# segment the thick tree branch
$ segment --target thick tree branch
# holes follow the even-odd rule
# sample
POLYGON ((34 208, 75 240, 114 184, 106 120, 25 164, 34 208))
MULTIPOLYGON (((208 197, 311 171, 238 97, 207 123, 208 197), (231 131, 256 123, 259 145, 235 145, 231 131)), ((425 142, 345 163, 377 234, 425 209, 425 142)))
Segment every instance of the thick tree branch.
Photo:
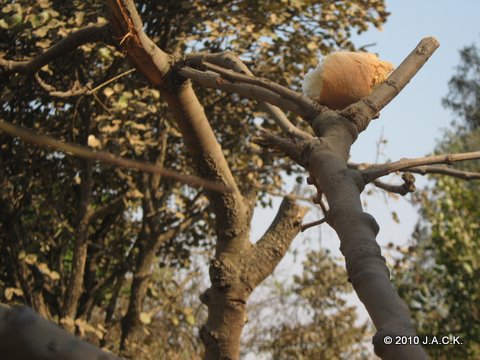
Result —
POLYGON ((207 189, 220 192, 228 192, 231 190, 220 183, 207 180, 191 175, 184 175, 172 170, 159 167, 155 165, 143 162, 122 158, 103 151, 93 151, 83 146, 61 142, 49 136, 38 134, 28 130, 17 127, 4 121, 0 120, 0 130, 10 135, 18 137, 24 141, 29 142, 42 147, 48 147, 55 150, 71 154, 81 158, 94 160, 121 167, 128 168, 150 173, 159 174, 186 184, 205 187, 207 189))
POLYGON ((382 83, 371 92, 368 96, 340 111, 341 115, 353 121, 356 125, 359 132, 364 131, 373 117, 377 115, 379 111, 385 107, 408 83, 415 75, 439 46, 438 41, 432 37, 426 37, 417 46, 392 73, 387 80, 382 83))
POLYGON ((0 64, 7 72, 29 74, 33 74, 52 61, 57 58, 60 57, 86 43, 103 41, 107 38, 109 26, 108 24, 100 24, 96 25, 90 25, 73 32, 59 42, 48 49, 44 52, 30 60, 20 61, 7 60, 0 57, 0 64))
POLYGON ((0 349, 1 357, 5 359, 26 360, 55 360, 59 359, 66 360, 111 360, 118 359, 115 355, 105 352, 98 348, 71 335, 59 327, 36 314, 32 310, 27 307, 10 308, 0 304, 0 349))
POLYGON ((109 0, 107 4, 110 11, 110 21, 115 32, 129 59, 136 69, 143 73, 151 83, 159 87, 178 125, 193 161, 201 175, 209 179, 221 182, 234 191, 227 193, 207 193, 216 216, 216 256, 210 267, 210 275, 212 286, 202 300, 208 307, 208 319, 201 331, 201 337, 206 347, 204 359, 237 359, 239 355, 240 334, 244 324, 246 299, 239 291, 242 284, 234 279, 239 276, 229 264, 240 260, 242 252, 250 247, 249 236, 250 222, 254 204, 243 198, 239 191, 232 174, 203 109, 192 88, 191 83, 177 76, 177 72, 173 65, 175 58, 158 48, 143 31, 141 21, 132 0, 109 0), (222 285, 222 279, 228 279, 228 286, 222 285), (228 332, 223 330, 226 323, 230 326, 228 332))
MULTIPOLYGON (((417 172, 421 171, 418 167, 426 165, 441 164, 445 164, 450 165, 456 162, 470 160, 480 159, 480 151, 475 152, 471 152, 454 154, 440 155, 408 159, 403 159, 394 162, 377 165, 373 165, 369 166, 364 164, 362 165, 363 169, 360 172, 365 182, 368 183, 378 178, 397 171, 406 171, 417 172), (411 171, 410 168, 417 168, 417 171, 411 171)), ((446 168, 436 167, 435 170, 439 171, 446 168)))
POLYGON ((309 208, 297 205, 294 199, 287 196, 282 202, 275 218, 268 229, 262 237, 255 245, 248 256, 248 262, 244 272, 249 278, 249 286, 253 289, 267 277, 273 273, 273 271, 285 254, 293 240, 300 231, 302 220, 309 208))
POLYGON ((138 70, 153 84, 160 87, 164 85, 166 76, 170 69, 173 62, 173 58, 158 48, 148 36, 143 32, 141 19, 132 0, 107 0, 107 8, 109 21, 128 59, 134 66, 138 70))
POLYGON ((209 196, 217 216, 217 231, 220 240, 216 243, 219 252, 223 246, 242 248, 245 244, 243 240, 236 242, 231 240, 243 238, 243 232, 247 230, 250 210, 240 193, 202 107, 189 83, 183 83, 171 76, 173 68, 174 58, 157 47, 143 31, 141 21, 132 0, 109 0, 108 5, 111 23, 118 38, 123 37, 122 43, 130 62, 154 84, 162 88, 164 96, 178 124, 188 149, 201 174, 207 178, 223 183, 233 192, 213 193, 209 196))
POLYGON ((259 142, 264 146, 271 146, 286 153, 307 168, 310 174, 310 180, 317 188, 318 194, 324 194, 330 206, 326 215, 327 222, 336 230, 341 242, 340 248, 345 258, 348 275, 357 294, 366 307, 377 329, 374 341, 375 352, 384 359, 410 358, 415 359, 425 359, 425 354, 422 348, 416 345, 406 346, 386 346, 382 338, 387 335, 413 335, 415 331, 410 319, 410 313, 391 284, 389 277, 389 272, 376 240, 379 229, 373 217, 363 211, 360 195, 364 187, 364 182, 359 171, 348 169, 347 162, 351 147, 358 135, 357 128, 352 122, 333 111, 326 111, 312 121, 312 126, 318 138, 301 146, 295 145, 295 142, 265 133, 259 142))

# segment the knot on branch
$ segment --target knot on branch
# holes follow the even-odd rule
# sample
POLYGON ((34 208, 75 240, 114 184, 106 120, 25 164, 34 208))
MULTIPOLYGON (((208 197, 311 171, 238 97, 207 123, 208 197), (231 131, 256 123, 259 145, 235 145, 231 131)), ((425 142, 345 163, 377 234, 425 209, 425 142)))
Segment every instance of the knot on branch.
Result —
POLYGON ((416 180, 413 174, 409 172, 405 172, 402 176, 404 183, 402 186, 404 190, 408 193, 409 192, 413 192, 416 190, 415 181, 416 180))
POLYGON ((164 81, 160 88, 168 91, 175 92, 179 91, 183 87, 190 83, 192 81, 185 77, 180 74, 180 70, 186 66, 186 59, 172 59, 172 64, 164 75, 163 81, 164 81))
POLYGON ((288 157, 301 166, 306 167, 306 160, 313 149, 315 140, 306 140, 291 136, 287 137, 281 136, 262 130, 261 130, 258 136, 253 138, 254 143, 275 153, 288 157))

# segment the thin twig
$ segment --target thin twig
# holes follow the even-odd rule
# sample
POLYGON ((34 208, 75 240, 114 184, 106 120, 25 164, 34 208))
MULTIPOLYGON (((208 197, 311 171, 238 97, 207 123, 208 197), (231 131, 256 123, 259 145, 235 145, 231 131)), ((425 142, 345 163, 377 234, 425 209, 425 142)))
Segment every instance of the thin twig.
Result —
POLYGON ((476 172, 463 171, 445 166, 422 166, 416 167, 408 168, 408 171, 414 173, 423 175, 430 174, 438 174, 445 175, 469 181, 472 180, 480 180, 480 173, 476 172))
POLYGON ((310 202, 311 198, 309 197, 298 195, 297 194, 281 192, 273 190, 263 186, 260 186, 252 184, 251 186, 272 196, 280 197, 284 198, 284 197, 288 196, 293 199, 298 200, 306 201, 310 202))
POLYGON ((316 221, 304 224, 301 225, 301 232, 303 232, 308 229, 315 226, 320 225, 326 222, 326 218, 323 218, 323 219, 316 221))
POLYGON ((115 81, 137 70, 134 68, 132 68, 100 84, 94 88, 88 91, 90 92, 86 93, 89 94, 89 95, 95 92, 114 81, 115 81))
POLYGON ((186 184, 205 187, 204 188, 220 192, 227 192, 232 191, 223 184, 207 180, 191 175, 186 175, 148 163, 122 158, 103 151, 94 151, 82 146, 61 142, 49 136, 38 134, 33 132, 16 126, 0 120, 0 129, 10 135, 18 137, 24 141, 32 143, 42 147, 48 147, 63 152, 71 154, 78 157, 95 160, 114 165, 126 168, 134 169, 145 172, 159 174, 163 176, 171 178, 186 184))

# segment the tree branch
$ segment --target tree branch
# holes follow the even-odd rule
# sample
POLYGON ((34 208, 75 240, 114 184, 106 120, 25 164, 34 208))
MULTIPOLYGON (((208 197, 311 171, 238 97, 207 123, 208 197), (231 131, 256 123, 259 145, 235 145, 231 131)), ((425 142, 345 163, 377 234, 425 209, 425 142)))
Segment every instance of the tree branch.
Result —
POLYGON ((240 73, 225 69, 219 66, 206 62, 202 62, 201 68, 217 73, 227 80, 234 83, 241 83, 254 85, 268 90, 275 93, 285 99, 297 104, 302 110, 302 117, 308 118, 308 117, 322 112, 329 109, 323 106, 322 106, 315 101, 304 95, 303 94, 289 89, 265 78, 257 77, 250 75, 245 75, 240 73))
POLYGON ((0 58, 0 66, 4 67, 7 72, 14 73, 33 74, 58 57, 62 56, 66 53, 70 52, 75 49, 84 44, 92 42, 99 42, 105 40, 109 28, 109 24, 99 24, 97 25, 90 25, 73 32, 63 39, 42 53, 30 60, 20 61, 7 60, 1 57, 0 58))
POLYGON ((391 193, 395 193, 403 196, 409 193, 414 192, 416 188, 415 187, 413 183, 405 182, 401 185, 390 184, 383 182, 379 180, 372 181, 375 186, 381 189, 391 193))
POLYGON ((99 359, 112 360, 118 359, 115 355, 105 352, 91 344, 80 340, 71 335, 59 327, 36 314, 29 307, 24 307, 10 308, 4 305, 0 305, 0 352, 5 359, 26 360, 36 359, 49 360, 61 359, 68 360, 95 360, 99 359))
POLYGON ((426 62, 433 53, 439 46, 438 41, 432 37, 426 37, 417 46, 392 73, 387 80, 382 83, 371 92, 368 96, 340 111, 341 115, 353 121, 356 125, 359 132, 364 131, 373 117, 391 101, 406 85, 426 62))
POLYGON ((57 90, 53 85, 48 84, 42 80, 38 72, 35 73, 35 78, 40 86, 52 96, 57 97, 63 98, 79 96, 86 94, 90 91, 92 85, 88 84, 86 86, 82 86, 78 81, 75 81, 71 89, 65 91, 61 91, 57 90))
POLYGON ((253 289, 271 274, 285 254, 293 240, 300 231, 303 217, 308 212, 308 208, 297 205, 294 199, 286 195, 282 202, 275 218, 269 228, 261 238, 255 245, 248 256, 248 262, 244 273, 249 279, 249 286, 253 289))
POLYGON ((217 73, 210 71, 201 71, 188 66, 186 66, 179 69, 179 72, 183 77, 194 80, 204 87, 218 89, 228 92, 236 93, 248 98, 265 102, 272 104, 286 111, 290 111, 302 117, 305 115, 305 111, 297 104, 289 100, 284 98, 276 93, 263 87, 256 85, 240 83, 239 84, 230 82, 217 73))
MULTIPOLYGON (((233 70, 238 73, 244 74, 250 76, 254 76, 247 66, 232 52, 224 52, 220 53, 200 53, 192 54, 187 56, 187 63, 192 63, 198 66, 206 62, 229 69, 233 70)), ((288 135, 297 136, 304 139, 309 139, 313 137, 310 134, 299 129, 291 123, 283 111, 279 108, 266 102, 261 102, 261 106, 268 112, 278 126, 288 135)))
POLYGON ((197 186, 201 186, 213 191, 224 192, 230 192, 230 189, 220 183, 207 180, 191 175, 187 175, 181 174, 175 171, 159 167, 148 163, 122 158, 103 151, 93 151, 83 146, 60 142, 49 136, 38 134, 28 130, 17 127, 4 121, 0 120, 0 130, 12 136, 18 137, 24 141, 29 142, 42 147, 48 147, 58 151, 68 153, 81 158, 99 161, 113 165, 161 175, 181 182, 187 184, 197 186))
POLYGON ((480 173, 476 172, 463 171, 445 166, 429 166, 425 166, 413 167, 407 169, 409 172, 423 175, 430 174, 438 174, 445 175, 469 181, 472 180, 480 180, 480 173))
MULTIPOLYGON (((480 159, 480 151, 475 152, 471 152, 454 154, 440 155, 408 159, 402 159, 398 161, 379 165, 372 165, 370 166, 363 164, 364 169, 360 171, 360 172, 366 184, 378 178, 397 171, 410 171, 411 168, 417 168, 417 173, 420 171, 418 167, 423 165, 444 164, 450 165, 455 162, 462 161, 480 159)), ((441 168, 437 167, 435 168, 438 172, 441 168)))

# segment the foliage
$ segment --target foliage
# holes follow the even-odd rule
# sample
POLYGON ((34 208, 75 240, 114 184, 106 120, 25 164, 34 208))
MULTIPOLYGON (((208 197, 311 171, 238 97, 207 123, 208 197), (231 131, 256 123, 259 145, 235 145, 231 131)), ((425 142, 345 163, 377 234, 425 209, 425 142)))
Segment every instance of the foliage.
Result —
MULTIPOLYGON (((422 219, 414 235, 414 242, 402 259, 397 262, 394 277, 401 296, 409 305, 413 313, 420 334, 429 335, 458 335, 465 345, 459 346, 430 346, 426 348, 433 358, 450 358, 477 359, 480 355, 480 297, 480 284, 477 277, 480 272, 480 240, 479 221, 480 217, 478 184, 446 177, 433 180, 431 188, 420 197, 422 219)), ((478 52, 473 45, 461 51, 462 61, 457 74, 450 82, 450 94, 444 102, 463 118, 463 123, 457 124, 456 133, 445 133, 445 138, 438 146, 438 151, 445 153, 476 151, 480 144, 480 131, 476 118, 478 114, 478 104, 471 99, 478 98, 478 52), (461 100, 465 99, 465 103, 455 102, 461 100)), ((458 166, 464 170, 480 172, 480 163, 476 161, 458 166)))
POLYGON ((480 128, 480 54, 475 44, 464 48, 460 51, 461 57, 460 63, 457 67, 457 73, 453 76, 449 82, 449 92, 446 98, 443 99, 443 104, 454 111, 461 119, 461 123, 471 128, 480 128))
POLYGON ((249 346, 260 352, 269 354, 272 359, 355 359, 367 358, 365 343, 367 339, 367 325, 357 325, 357 315, 355 307, 347 305, 346 296, 352 292, 352 286, 346 281, 344 267, 339 265, 327 250, 309 252, 303 264, 304 270, 302 275, 294 277, 294 282, 290 287, 277 283, 276 288, 272 290, 277 299, 281 299, 279 304, 275 305, 273 298, 268 301, 268 316, 259 324, 258 319, 254 326, 249 327, 249 346))
MULTIPOLYGON (((144 313, 167 301, 167 294, 154 295, 153 288, 166 285, 151 275, 151 269, 166 271, 189 266, 191 249, 198 247, 210 250, 213 218, 203 193, 158 177, 105 166, 27 145, 14 138, 0 135, 0 247, 0 282, 2 302, 28 304, 43 315, 64 324, 74 322, 77 331, 83 331, 89 325, 97 342, 113 350, 119 348, 118 339, 126 336, 125 332, 140 332, 137 344, 157 330, 158 322, 146 323, 144 313), (69 287, 77 277, 81 283, 80 295, 70 312, 67 304, 72 295, 69 287), (119 335, 114 337, 103 337, 105 332, 119 335)), ((68 90, 76 83, 96 89, 91 94, 78 97, 55 97, 39 85, 32 76, 8 76, 1 74, 0 119, 53 136, 60 140, 88 145, 119 155, 158 164, 185 173, 194 173, 175 124, 162 101, 161 91, 148 87, 144 80, 133 73, 122 77, 111 83, 105 83, 128 69, 122 53, 107 44, 86 45, 54 61, 38 73, 43 81, 59 90, 68 90)), ((254 72, 295 88, 301 76, 316 63, 318 52, 325 53, 336 47, 348 49, 353 47, 348 39, 353 31, 362 32, 371 24, 379 28, 388 16, 383 0, 321 1, 181 1, 150 1, 143 1, 140 10, 147 34, 162 48, 173 53, 234 50, 250 61, 254 72)), ((198 93, 241 190, 261 188, 278 188, 281 184, 281 171, 296 172, 299 168, 283 160, 275 160, 249 143, 259 124, 269 129, 274 126, 251 102, 237 97, 199 89, 198 93)), ((8 59, 29 59, 84 25, 103 21, 103 1, 35 1, 3 1, 0 16, 0 54, 8 59)), ((261 190, 256 198, 263 205, 269 205, 261 190)), ((178 317, 180 325, 189 322, 189 316, 178 317)), ((164 311, 167 318, 177 311, 167 307, 164 311)), ((168 346, 191 349, 183 343, 173 346, 169 339, 168 346)))

